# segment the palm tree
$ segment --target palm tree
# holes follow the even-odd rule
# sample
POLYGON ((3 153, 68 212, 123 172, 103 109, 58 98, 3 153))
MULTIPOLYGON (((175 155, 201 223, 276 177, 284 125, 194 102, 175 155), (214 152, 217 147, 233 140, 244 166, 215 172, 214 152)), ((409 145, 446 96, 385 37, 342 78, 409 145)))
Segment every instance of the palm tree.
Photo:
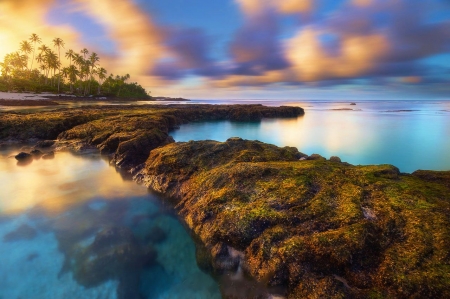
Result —
POLYGON ((97 66, 97 64, 96 64, 99 60, 99 55, 98 57, 97 53, 93 52, 90 56, 89 58, 89 62, 88 66, 90 67, 89 75, 90 75, 89 85, 88 90, 90 94, 90 88, 91 82, 93 78, 93 74, 95 74, 95 70, 97 66))
POLYGON ((37 49, 39 50, 41 54, 44 54, 50 51, 50 48, 48 47, 44 44, 42 45, 37 49))
POLYGON ((75 52, 71 49, 69 49, 65 54, 65 56, 68 60, 69 58, 70 63, 69 66, 73 65, 72 64, 72 61, 75 57, 75 52))
POLYGON ((33 64, 35 55, 36 43, 41 43, 41 38, 37 35, 34 33, 30 36, 29 40, 33 43, 34 43, 33 52, 33 58, 31 64, 31 69, 33 68, 33 64))
POLYGON ((71 65, 68 67, 63 68, 63 73, 64 77, 68 78, 70 83, 70 89, 72 93, 73 91, 73 83, 75 83, 80 72, 79 71, 74 65, 71 65))
POLYGON ((120 93, 124 84, 126 83, 124 82, 130 78, 130 76, 131 75, 127 74, 124 76, 116 76, 117 81, 118 80, 120 88, 119 87, 119 91, 117 95, 118 96, 120 96, 120 93))
POLYGON ((26 57, 27 62, 26 63, 26 67, 28 70, 28 55, 33 49, 31 45, 28 41, 22 41, 20 45, 20 50, 26 57))
POLYGON ((87 54, 89 54, 89 51, 85 48, 81 50, 80 53, 83 54, 83 58, 85 59, 87 54))
MULTIPOLYGON (((49 51, 45 53, 44 58, 45 56, 45 63, 47 72, 46 77, 47 78, 50 71, 51 70, 53 70, 53 77, 54 75, 56 71, 60 66, 60 64, 58 60, 58 56, 53 51, 49 50, 49 51)), ((52 87, 53 85, 53 78, 52 76, 52 87)))
POLYGON ((98 94, 100 94, 101 90, 101 86, 106 78, 107 70, 102 67, 97 70, 97 74, 99 78, 98 94))
POLYGON ((57 47, 59 52, 58 55, 58 76, 58 92, 60 92, 60 64, 61 66, 60 57, 60 48, 63 47, 64 49, 64 43, 62 39, 60 38, 54 38, 53 41, 54 47, 57 47))

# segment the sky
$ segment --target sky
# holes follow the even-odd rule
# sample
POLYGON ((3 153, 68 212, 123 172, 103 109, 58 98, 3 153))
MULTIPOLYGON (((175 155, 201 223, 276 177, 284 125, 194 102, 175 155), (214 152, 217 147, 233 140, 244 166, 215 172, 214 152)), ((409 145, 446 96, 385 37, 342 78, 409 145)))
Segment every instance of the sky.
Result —
POLYGON ((79 50, 86 48, 100 55, 100 64, 113 74, 131 74, 131 80, 139 83, 154 95, 206 99, 337 99, 450 99, 450 0, 0 0, 0 61, 6 53, 17 50, 21 41, 28 39, 32 32, 38 34, 46 45, 52 46, 52 38, 59 37, 65 41, 65 49, 79 50))

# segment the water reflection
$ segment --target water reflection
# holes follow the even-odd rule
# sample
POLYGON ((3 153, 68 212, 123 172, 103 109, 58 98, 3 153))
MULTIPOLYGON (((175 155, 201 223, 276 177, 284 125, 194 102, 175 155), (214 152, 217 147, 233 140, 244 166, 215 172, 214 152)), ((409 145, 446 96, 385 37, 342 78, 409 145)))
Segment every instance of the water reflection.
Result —
POLYGON ((165 208, 156 196, 148 193, 147 189, 123 178, 98 155, 80 157, 65 153, 56 153, 54 160, 39 159, 24 167, 18 167, 12 155, 15 151, 3 149, 0 153, 0 208, 0 298, 121 298, 125 299, 144 298, 220 298, 219 288, 212 278, 200 271, 195 262, 195 245, 169 206, 165 208))
POLYGON ((400 168, 404 172, 411 172, 419 169, 450 170, 450 138, 450 113, 442 110, 448 109, 450 102, 388 101, 374 101, 358 102, 356 106, 350 106, 349 102, 293 102, 265 101, 264 104, 271 105, 289 104, 289 105, 305 107, 306 114, 296 119, 266 119, 259 123, 252 124, 223 122, 195 123, 183 125, 180 129, 170 133, 176 141, 202 140, 207 139, 224 141, 230 137, 236 136, 251 140, 257 140, 282 146, 294 146, 306 154, 318 153, 326 157, 335 155, 352 164, 392 164, 400 168), (341 110, 350 107, 357 110, 341 110))

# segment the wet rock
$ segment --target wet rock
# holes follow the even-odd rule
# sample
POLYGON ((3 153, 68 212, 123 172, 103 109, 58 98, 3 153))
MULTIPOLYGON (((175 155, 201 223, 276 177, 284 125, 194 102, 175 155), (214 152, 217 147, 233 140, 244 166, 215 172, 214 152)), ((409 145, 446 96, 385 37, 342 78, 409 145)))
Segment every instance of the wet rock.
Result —
POLYGON ((340 163, 341 161, 341 159, 339 157, 335 156, 331 156, 329 160, 329 161, 333 162, 337 162, 340 163))
POLYGON ((36 230, 30 226, 26 224, 23 224, 20 226, 15 230, 5 235, 3 239, 5 242, 9 242, 21 240, 30 240, 34 238, 37 234, 36 230))
POLYGON ((15 159, 18 161, 23 163, 30 162, 32 161, 33 157, 31 154, 23 152, 21 152, 15 156, 15 159))
POLYGON ((351 103, 349 104, 351 105, 355 105, 357 104, 353 102, 351 103))
POLYGON ((236 254, 232 254, 235 250, 229 247, 223 243, 217 243, 211 250, 211 254, 214 268, 216 272, 223 273, 229 271, 234 272, 238 269, 242 255, 236 254))
POLYGON ((318 155, 311 155, 315 160, 300 162, 294 152, 254 141, 239 140, 223 142, 205 141, 171 144, 152 151, 139 177, 144 184, 168 197, 202 245, 196 255, 201 268, 212 273, 233 272, 238 264, 229 251, 246 253, 240 257, 244 270, 261 284, 268 287, 286 287, 287 298, 312 298, 318 294, 324 298, 367 298, 375 294, 388 294, 397 298, 424 297, 444 298, 450 297, 450 273, 442 272, 442 265, 450 264, 450 238, 446 238, 450 233, 450 190, 447 184, 450 172, 418 172, 412 175, 401 174, 396 167, 389 165, 356 166, 328 161, 318 155))
POLYGON ((43 154, 42 158, 45 159, 52 159, 56 156, 55 155, 54 151, 49 151, 51 152, 46 152, 48 153, 43 154))
POLYGON ((40 158, 43 154, 40 150, 36 149, 33 150, 29 153, 35 158, 40 158))

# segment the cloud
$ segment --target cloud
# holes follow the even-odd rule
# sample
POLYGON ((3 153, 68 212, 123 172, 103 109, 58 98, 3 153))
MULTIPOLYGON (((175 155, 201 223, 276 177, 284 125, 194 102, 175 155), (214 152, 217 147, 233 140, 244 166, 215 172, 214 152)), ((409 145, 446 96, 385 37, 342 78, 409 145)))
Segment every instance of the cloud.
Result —
MULTIPOLYGON (((247 23, 232 44, 232 56, 239 67, 228 78, 223 78, 218 82, 219 86, 272 84, 282 82, 289 84, 305 82, 323 82, 340 84, 346 80, 379 77, 399 77, 399 82, 412 83, 411 78, 421 78, 419 82, 427 82, 425 77, 429 75, 428 65, 421 63, 422 59, 438 54, 450 52, 450 22, 447 18, 430 21, 430 16, 441 11, 449 11, 449 5, 434 1, 427 2, 412 0, 381 1, 353 0, 341 6, 331 14, 301 26, 293 36, 284 40, 280 40, 276 27, 277 16, 272 12, 263 11, 262 1, 243 1, 238 1, 249 16, 247 23), (284 63, 273 69, 267 67, 271 55, 284 63), (273 22, 266 21, 270 15, 273 22), (258 19, 265 20, 258 23, 258 19)), ((279 1, 277 7, 280 14, 279 6, 285 2, 279 1)), ((274 4, 268 0, 266 8, 274 4)))
POLYGON ((240 6, 244 13, 248 15, 257 15, 265 12, 266 11, 274 11, 285 14, 303 13, 310 12, 313 8, 314 0, 235 0, 240 6))
POLYGON ((257 17, 250 19, 236 34, 230 45, 230 54, 235 66, 233 74, 242 75, 257 75, 263 72, 283 69, 287 67, 288 63, 284 56, 282 47, 278 40, 279 31, 276 17, 271 13, 266 13, 257 17))
POLYGON ((113 1, 107 0, 71 0, 78 4, 77 8, 94 19, 102 25, 111 39, 115 41, 118 46, 118 52, 108 63, 115 72, 130 72, 141 75, 145 74, 149 71, 159 58, 164 56, 165 50, 162 44, 163 40, 162 30, 153 23, 150 16, 145 13, 134 1, 128 0, 117 0, 113 1))
POLYGON ((45 19, 50 6, 54 4, 54 0, 45 0, 41 1, 25 0, 20 1, 14 0, 2 0, 0 3, 0 57, 2 60, 5 54, 18 50, 20 42, 28 39, 31 34, 35 33, 39 35, 44 43, 53 48, 52 40, 56 37, 62 38, 66 43, 77 44, 79 34, 72 28, 66 25, 60 26, 52 26, 48 24, 45 19))
POLYGON ((212 42, 205 34, 204 31, 198 29, 170 28, 166 28, 164 38, 164 46, 167 50, 165 58, 159 61, 151 71, 152 74, 167 80, 177 80, 190 75, 196 75, 210 77, 220 76, 225 70, 209 57, 212 42))

